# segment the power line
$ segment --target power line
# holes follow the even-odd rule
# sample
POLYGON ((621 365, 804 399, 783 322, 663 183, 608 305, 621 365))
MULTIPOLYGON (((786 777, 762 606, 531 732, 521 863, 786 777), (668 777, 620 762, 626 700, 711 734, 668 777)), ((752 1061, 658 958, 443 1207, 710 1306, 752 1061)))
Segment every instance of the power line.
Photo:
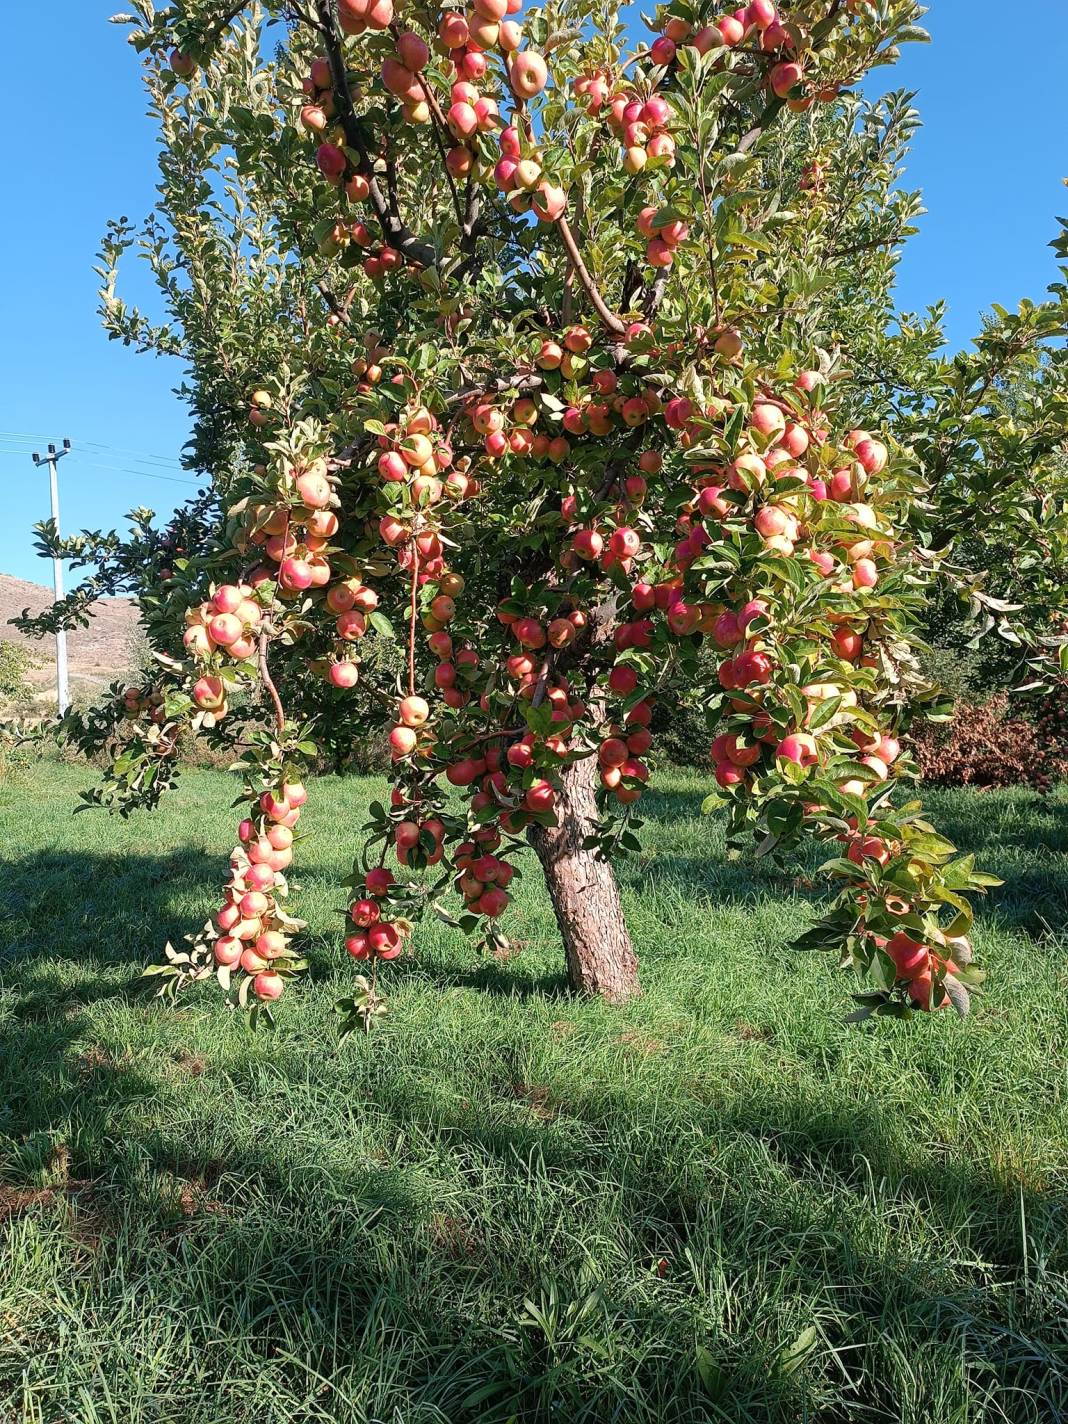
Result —
MULTIPOLYGON (((153 471, 83 459, 81 463, 83 467, 112 472, 125 473, 136 477, 152 479, 194 487, 199 487, 203 482, 194 479, 168 475, 153 471)), ((23 455, 26 451, 15 448, 8 448, 0 444, 0 454, 23 455)))
MULTIPOLYGON (((174 458, 146 452, 130 447, 116 447, 105 442, 86 440, 79 438, 79 445, 106 452, 133 456, 139 462, 152 462, 183 468, 180 461, 174 458)), ((49 438, 40 433, 15 432, 0 430, 0 438, 24 441, 33 444, 40 443, 49 438)))

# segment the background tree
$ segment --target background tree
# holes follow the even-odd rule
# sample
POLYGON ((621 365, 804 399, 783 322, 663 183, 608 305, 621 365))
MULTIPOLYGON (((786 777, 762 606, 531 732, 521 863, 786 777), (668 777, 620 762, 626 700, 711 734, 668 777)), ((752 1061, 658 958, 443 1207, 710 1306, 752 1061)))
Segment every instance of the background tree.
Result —
MULTIPOLYGON (((944 550, 933 537, 927 486, 906 441, 869 435, 867 413, 895 416, 905 436, 955 462, 973 406, 951 407, 956 442, 920 426, 927 395, 897 401, 880 364, 888 351, 913 368, 931 357, 935 320, 885 336, 895 256, 919 206, 896 182, 914 119, 903 94, 867 107, 845 91, 919 32, 913 0, 807 0, 780 13, 766 0, 714 19, 680 0, 656 13, 657 37, 630 50, 616 6, 561 0, 512 20, 513 0, 477 0, 468 11, 373 0, 229 6, 192 0, 155 14, 147 0, 129 21, 163 139, 160 206, 143 229, 114 224, 102 255, 104 319, 115 338, 183 359, 194 426, 188 461, 214 480, 187 533, 79 546, 107 554, 105 581, 137 592, 162 665, 158 686, 126 691, 121 769, 101 796, 121 806, 159 794, 180 722, 235 743, 249 801, 222 909, 187 954, 170 956, 168 988, 213 972, 242 999, 274 1000, 297 969, 286 881, 309 761, 366 726, 367 706, 380 706, 396 769, 390 806, 376 806, 353 874, 348 951, 374 965, 399 953, 416 917, 431 906, 466 932, 495 942, 522 846, 532 843, 555 906, 573 985, 621 999, 638 980, 610 862, 637 847, 654 705, 685 694, 703 710, 731 835, 781 857, 806 830, 842 846, 826 867, 840 893, 806 943, 831 947, 868 981, 857 1015, 968 1003, 970 890, 990 883, 895 792, 911 772, 896 735, 924 690, 910 643, 944 550), (122 303, 115 270, 130 247, 148 257, 168 309, 162 326, 122 303), (397 686, 370 665, 365 648, 396 637, 406 652, 397 686)), ((367 1022, 382 1008, 373 976, 345 1007, 348 1023, 367 1022)), ((107 716, 74 730, 86 743, 114 732, 107 716)))

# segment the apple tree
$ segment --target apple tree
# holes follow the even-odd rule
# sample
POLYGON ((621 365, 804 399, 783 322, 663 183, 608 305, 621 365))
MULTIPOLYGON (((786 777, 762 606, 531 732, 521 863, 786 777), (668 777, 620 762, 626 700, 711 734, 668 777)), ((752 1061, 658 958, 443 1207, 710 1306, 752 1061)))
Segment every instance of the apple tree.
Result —
POLYGON ((924 689, 914 659, 915 630, 943 557, 930 536, 923 465, 907 432, 873 421, 891 408, 856 370, 879 355, 896 252, 920 205, 897 181, 914 120, 905 94, 867 103, 855 86, 921 32, 915 0, 756 0, 731 14, 673 0, 632 35, 615 0, 554 0, 519 15, 519 0, 473 0, 468 8, 411 0, 181 0, 158 13, 141 0, 128 23, 161 137, 159 206, 145 225, 112 224, 101 259, 103 316, 112 337, 180 361, 194 426, 186 463, 210 476, 210 491, 162 532, 140 513, 131 538, 93 534, 63 547, 98 572, 56 617, 79 617, 102 586, 135 592, 157 657, 158 675, 66 727, 84 745, 115 745, 114 773, 90 799, 122 808, 156 799, 174 779, 185 729, 234 747, 246 801, 220 907, 190 949, 160 966, 167 990, 210 976, 262 1013, 304 966, 287 893, 312 772, 322 752, 379 726, 389 742, 393 786, 356 849, 344 945, 361 968, 345 1025, 369 1024, 383 1008, 378 968, 417 941, 419 917, 434 912, 477 941, 503 941, 512 878, 537 862, 553 902, 572 986, 619 1001, 637 992, 639 976, 612 865, 641 846, 642 797, 654 768, 653 707, 683 696, 703 709, 716 788, 704 809, 726 815, 731 841, 783 860, 805 835, 827 842, 833 900, 801 943, 832 951, 857 982, 855 1018, 967 1004, 974 984, 969 893, 993 884, 926 821, 898 733, 924 689), (157 321, 119 296, 119 266, 131 248, 149 261, 166 309, 157 321))

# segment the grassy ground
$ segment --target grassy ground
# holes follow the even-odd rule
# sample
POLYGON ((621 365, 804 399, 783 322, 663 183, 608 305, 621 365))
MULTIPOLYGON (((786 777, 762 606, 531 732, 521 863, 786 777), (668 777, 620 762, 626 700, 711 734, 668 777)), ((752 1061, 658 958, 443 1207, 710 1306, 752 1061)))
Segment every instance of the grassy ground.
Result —
POLYGON ((653 798, 646 859, 625 871, 625 903, 642 956, 645 997, 621 1011, 567 997, 546 896, 529 875, 509 923, 526 947, 510 962, 479 961, 442 925, 420 931, 417 957, 389 968, 393 1012, 376 1036, 336 1048, 330 1007, 352 977, 338 938, 339 889, 373 783, 325 781, 315 792, 301 869, 314 975, 285 1005, 278 1034, 253 1036, 206 990, 172 1014, 149 1005, 135 985, 141 965, 207 915, 231 834, 230 785, 215 773, 192 774, 164 813, 123 822, 69 813, 86 771, 47 764, 6 775, 0 795, 0 1421, 54 1421, 461 1424, 465 1421, 938 1421, 1058 1421, 1068 1414, 1067 1105, 1068 797, 1041 802, 1028 793, 933 795, 942 824, 1012 884, 991 899, 976 939, 993 981, 970 1024, 947 1017, 867 1032, 841 1026, 847 987, 828 962, 784 947, 812 902, 808 884, 725 859, 721 836, 697 815, 699 783, 677 775, 653 798))

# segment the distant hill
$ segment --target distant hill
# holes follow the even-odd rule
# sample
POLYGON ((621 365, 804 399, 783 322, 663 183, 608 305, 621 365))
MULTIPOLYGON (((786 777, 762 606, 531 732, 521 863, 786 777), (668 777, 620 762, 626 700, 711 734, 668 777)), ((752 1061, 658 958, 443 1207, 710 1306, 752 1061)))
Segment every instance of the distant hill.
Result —
MULTIPOLYGON (((73 698, 92 697, 116 679, 135 669, 139 662, 140 637, 137 605, 128 598, 108 598, 95 604, 89 628, 75 630, 67 634, 71 689, 73 698)), ((10 626, 9 620, 28 610, 37 614, 54 602, 50 588, 0 573, 0 639, 23 646, 37 662, 29 676, 36 700, 43 704, 55 700, 54 640, 51 635, 39 640, 26 636, 10 626)))

